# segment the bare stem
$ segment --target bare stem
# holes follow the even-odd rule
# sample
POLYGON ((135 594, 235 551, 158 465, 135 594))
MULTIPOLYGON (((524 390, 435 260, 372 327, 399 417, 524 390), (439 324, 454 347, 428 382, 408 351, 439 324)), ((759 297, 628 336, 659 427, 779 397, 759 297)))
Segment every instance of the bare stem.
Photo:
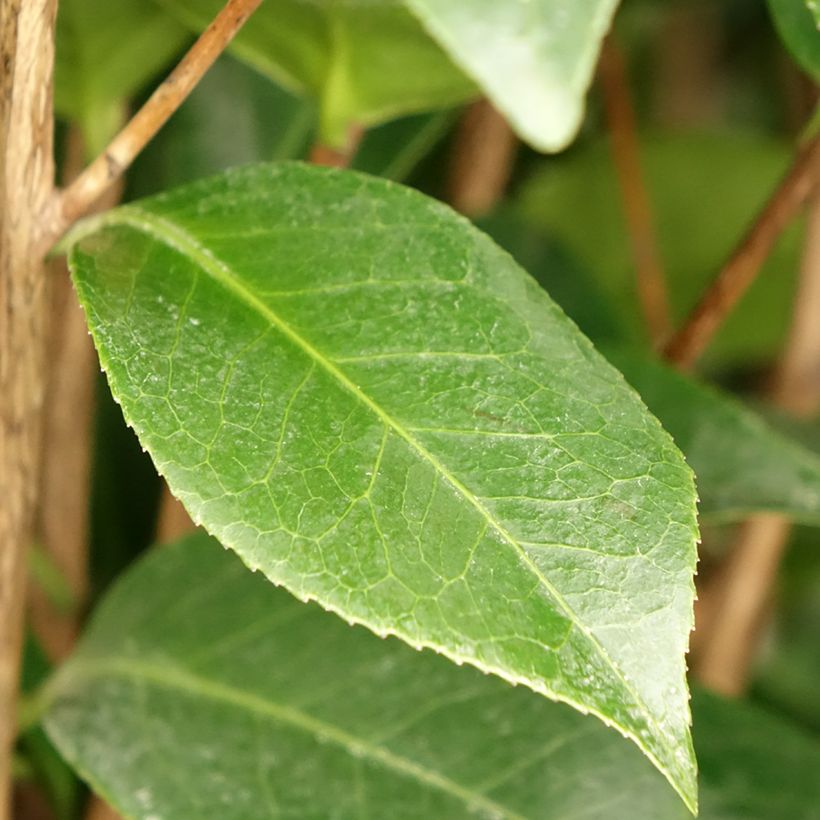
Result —
POLYGON ((456 209, 471 217, 479 217, 489 212, 503 195, 510 179, 518 146, 518 140, 504 117, 486 100, 479 100, 467 109, 459 125, 454 145, 454 153, 449 173, 447 198, 456 209))
POLYGON ((691 368, 708 345, 714 334, 753 281, 782 231, 792 220, 816 188, 820 174, 820 137, 816 137, 798 152, 792 165, 784 178, 687 320, 665 348, 664 356, 682 369, 691 368))
POLYGON ((225 6, 176 67, 102 153, 60 194, 54 219, 52 241, 56 240, 80 217, 84 215, 119 178, 163 125, 183 102, 250 16, 263 0, 228 0, 225 6))
POLYGON ((26 554, 32 535, 34 508, 39 468, 39 445, 42 426, 48 307, 42 246, 42 218, 53 195, 54 174, 52 148, 53 114, 51 100, 56 0, 0 0, 0 187, 0 498, 0 718, 0 820, 9 819, 12 748, 16 731, 16 708, 23 623, 26 554))
POLYGON ((637 277, 638 296, 653 345, 658 346, 667 338, 671 328, 668 295, 662 262, 654 229, 649 196, 641 169, 636 119, 629 86, 625 62, 622 53, 610 35, 604 43, 598 68, 598 73, 607 119, 615 168, 617 175, 627 223, 637 277))

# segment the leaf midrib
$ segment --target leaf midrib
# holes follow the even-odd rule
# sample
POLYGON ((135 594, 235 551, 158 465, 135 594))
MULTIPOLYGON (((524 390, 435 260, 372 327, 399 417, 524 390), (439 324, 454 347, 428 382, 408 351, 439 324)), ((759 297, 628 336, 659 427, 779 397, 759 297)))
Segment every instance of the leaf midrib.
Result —
MULTIPOLYGON (((603 646, 584 624, 561 594, 541 571, 515 538, 484 506, 479 499, 406 429, 362 391, 350 378, 306 339, 300 335, 272 309, 249 289, 227 263, 220 259, 177 223, 133 205, 128 205, 85 220, 64 241, 72 244, 101 227, 121 225, 133 228, 170 247, 195 262, 201 270, 272 324, 288 339, 341 384, 434 468, 482 517, 517 554, 522 562, 546 589, 569 620, 584 636, 610 669, 625 691, 631 695, 647 723, 655 728, 655 738, 673 761, 676 756, 657 721, 644 702, 618 668, 603 646)), ((588 704, 581 704, 566 695, 552 691, 553 697, 583 711, 590 711, 634 741, 665 776, 688 805, 689 800, 665 763, 661 762, 641 736, 588 704)), ((512 677, 501 668, 491 670, 513 682, 522 682, 522 677, 512 677)), ((472 660, 474 665, 488 672, 478 661, 472 660)), ((527 680, 544 688, 542 682, 527 680)), ((443 652, 445 647, 432 647, 443 652)))
POLYGON ((136 658, 125 657, 100 660, 75 660, 55 682, 49 698, 49 708, 59 704, 61 689, 69 691, 79 683, 97 678, 116 677, 175 690, 194 697, 204 698, 233 706, 292 727, 310 736, 317 742, 331 742, 354 758, 365 758, 396 773, 454 797, 468 806, 484 809, 490 816, 499 816, 508 820, 527 820, 524 816, 474 790, 381 745, 355 736, 348 731, 294 707, 230 685, 214 681, 178 667, 148 662, 136 658))

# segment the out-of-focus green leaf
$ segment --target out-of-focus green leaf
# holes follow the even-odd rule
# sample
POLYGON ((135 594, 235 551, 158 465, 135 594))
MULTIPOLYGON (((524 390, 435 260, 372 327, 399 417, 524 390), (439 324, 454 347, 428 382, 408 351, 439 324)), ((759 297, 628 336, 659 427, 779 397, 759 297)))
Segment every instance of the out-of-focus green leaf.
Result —
MULTIPOLYGON (((371 126, 400 115, 453 106, 476 94, 475 88, 426 32, 399 0, 313 0, 265 0, 233 41, 233 52, 286 87, 307 92, 319 105, 321 140, 331 145, 344 145, 351 125, 371 126)), ((222 0, 156 0, 159 4, 195 30, 202 30, 222 7, 222 0)))
MULTIPOLYGON (((236 559, 202 534, 152 554, 123 579, 102 605, 80 647, 49 688, 46 726, 70 762, 124 814, 136 818, 247 820, 264 817, 505 818, 587 818, 591 820, 683 820, 687 812, 663 780, 632 747, 589 717, 467 668, 460 669, 430 653, 416 653, 394 640, 381 641, 277 590, 244 570, 236 559)), ((696 747, 701 760, 701 820, 777 820, 813 817, 820 800, 820 748, 791 727, 749 706, 696 693, 694 705, 696 747)))
POLYGON ((351 168, 396 181, 404 181, 426 155, 441 141, 456 119, 456 112, 451 110, 415 115, 394 120, 367 131, 351 163, 351 168))
POLYGON ((144 196, 246 163, 264 161, 300 158, 306 154, 315 130, 315 110, 310 102, 283 89, 253 69, 228 55, 223 55, 207 73, 194 91, 138 159, 131 177, 129 192, 132 196, 144 196))
POLYGON ((817 683, 820 678, 820 550, 820 536, 815 529, 799 528, 794 532, 778 578, 777 605, 772 625, 756 668, 753 689, 755 695, 820 733, 820 700, 817 696, 817 683))
POLYGON ((820 7, 815 0, 767 0, 775 27, 783 42, 798 64, 816 80, 820 80, 820 7))
MULTIPOLYGON (((758 136, 735 134, 645 136, 641 143, 641 157, 650 193, 653 215, 667 275, 675 320, 681 321, 719 269, 787 167, 791 150, 788 145, 758 136)), ((611 308, 625 318, 622 323, 633 331, 642 325, 635 288, 636 276, 609 144, 600 142, 578 148, 564 157, 544 161, 542 170, 523 186, 520 209, 537 229, 549 231, 572 251, 596 277, 609 298, 611 308)), ((799 255, 800 233, 796 226, 784 234, 757 279, 718 334, 704 361, 709 365, 746 365, 767 359, 782 347, 789 320, 799 255)))
POLYGON ((763 511, 781 512, 797 521, 820 526, 820 457, 776 430, 764 418, 729 395, 695 381, 660 363, 631 354, 615 353, 610 358, 672 435, 695 473, 702 517, 723 521, 741 519, 751 513, 763 511))
POLYGON ((692 476, 670 439, 614 370, 507 254, 450 209, 411 190, 366 176, 297 164, 250 166, 86 221, 73 238, 70 266, 113 391, 158 468, 196 520, 274 581, 382 634, 392 633, 593 712, 634 738, 691 804, 695 789, 683 660, 690 627, 696 528, 692 476))
POLYGON ((458 64, 476 81, 498 109, 505 113, 520 136, 538 150, 553 152, 563 149, 575 135, 582 120, 585 96, 596 64, 601 41, 610 24, 619 0, 418 0, 405 0, 408 5, 458 64))
POLYGON ((58 8, 55 77, 55 107, 58 115, 78 124, 82 130, 88 153, 94 155, 100 152, 122 123, 124 104, 181 50, 190 37, 186 28, 153 4, 144 0, 61 0, 58 8))
MULTIPOLYGON (((34 725, 23 728, 17 743, 19 759, 25 769, 26 778, 33 779, 46 798, 55 818, 59 820, 74 820, 77 816, 81 789, 81 785, 73 771, 56 750, 40 725, 34 725)), ((26 723, 25 705, 47 678, 51 671, 51 664, 34 636, 30 634, 25 639, 21 673, 22 707, 21 723, 26 723)))

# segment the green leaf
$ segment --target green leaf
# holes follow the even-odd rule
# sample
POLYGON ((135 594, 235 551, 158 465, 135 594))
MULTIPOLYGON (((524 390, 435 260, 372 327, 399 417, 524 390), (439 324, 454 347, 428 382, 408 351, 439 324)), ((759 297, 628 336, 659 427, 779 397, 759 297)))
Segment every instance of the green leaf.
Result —
POLYGON ((815 22, 816 27, 820 30, 820 3, 818 3, 818 0, 805 0, 806 5, 812 15, 815 22))
POLYGON ((637 741, 691 804, 695 793, 683 659, 690 629, 696 528, 692 477, 677 448, 618 375, 513 260, 451 209, 408 189, 364 175, 295 164, 240 169, 92 219, 79 228, 69 261, 112 390, 139 438, 194 519, 273 581, 381 634, 394 634, 595 713, 637 741))
POLYGON ((755 512, 769 511, 782 513, 801 523, 820 525, 820 457, 797 442, 781 434, 762 417, 726 393, 693 380, 660 363, 632 354, 614 353, 608 357, 617 366, 672 435, 695 473, 702 518, 721 521, 742 519, 755 512))
MULTIPOLYGON (((641 135, 641 158, 649 191, 653 217, 668 282, 674 321, 678 323, 688 314, 789 165, 792 145, 753 133, 735 132, 728 134, 681 133, 641 135)), ((580 146, 567 155, 542 161, 542 168, 523 186, 517 207, 533 226, 547 231, 578 258, 594 276, 607 296, 611 310, 626 318, 620 323, 637 338, 643 323, 636 292, 636 275, 609 143, 602 140, 580 146)), ((749 367, 766 360, 782 348, 790 318, 801 243, 800 225, 795 225, 782 236, 756 280, 717 335, 705 358, 706 365, 749 367)))
MULTIPOLYGON (((283 85, 309 93, 319 105, 321 140, 331 145, 344 145, 351 125, 371 126, 403 114, 453 106, 476 94, 474 86, 452 63, 400 1, 396 0, 266 0, 235 38, 232 48, 235 54, 283 85)), ((155 0, 196 31, 204 29, 222 6, 222 0, 155 0)))
POLYGON ((508 119, 519 135, 536 149, 551 152, 563 149, 574 137, 582 120, 585 96, 596 64, 601 41, 610 25, 618 0, 446 0, 406 0, 431 33, 508 119))
MULTIPOLYGON (((418 654, 394 640, 381 641, 285 594, 244 571, 237 560, 201 534, 151 554, 121 581, 99 609, 83 642, 48 689, 47 730, 68 760, 127 817, 171 820, 288 817, 460 818, 465 817, 683 820, 687 811, 637 751, 588 717, 470 669, 457 668, 431 653, 418 654)), ((776 820, 807 817, 818 803, 819 746, 760 710, 698 694, 694 700, 697 749, 702 761, 701 820, 776 820)))
POLYGON ((597 344, 604 342, 611 344, 622 343, 627 332, 595 278, 579 259, 551 236, 523 219, 513 207, 502 207, 490 216, 479 220, 478 225, 515 258, 520 265, 527 270, 591 340, 597 344))
POLYGON ((77 123, 83 131, 86 151, 91 155, 99 153, 121 125, 124 103, 170 61, 190 38, 186 28, 146 0, 60 0, 57 21, 55 77, 55 107, 58 115, 77 123))
POLYGON ((820 80, 820 7, 815 0, 768 0, 768 5, 776 29, 786 47, 800 66, 816 80, 820 80))

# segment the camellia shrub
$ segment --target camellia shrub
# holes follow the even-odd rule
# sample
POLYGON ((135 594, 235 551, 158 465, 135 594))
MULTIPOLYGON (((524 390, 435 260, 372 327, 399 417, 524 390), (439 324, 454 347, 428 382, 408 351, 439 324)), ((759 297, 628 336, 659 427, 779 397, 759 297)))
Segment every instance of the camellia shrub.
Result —
POLYGON ((0 238, 3 451, 0 582, 0 778, 6 797, 0 818, 458 818, 687 818, 813 818, 820 812, 820 568, 815 527, 820 523, 820 142, 814 110, 820 66, 820 12, 810 0, 682 2, 587 0, 60 0, 0 0, 3 49, 0 238))

